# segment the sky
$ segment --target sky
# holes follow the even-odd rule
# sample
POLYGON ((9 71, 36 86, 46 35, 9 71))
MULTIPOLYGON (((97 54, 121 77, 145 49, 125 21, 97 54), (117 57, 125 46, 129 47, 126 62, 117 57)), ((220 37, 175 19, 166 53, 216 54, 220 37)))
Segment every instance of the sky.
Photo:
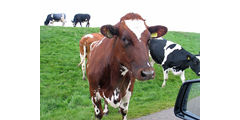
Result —
MULTIPOLYGON (((40 9, 40 25, 44 25, 44 22, 48 14, 55 13, 65 13, 67 22, 64 26, 73 26, 71 20, 73 20, 74 15, 78 13, 87 13, 91 15, 90 23, 90 27, 100 27, 106 24, 110 24, 114 25, 119 21, 121 17, 130 12, 138 13, 145 19, 148 26, 157 25, 163 25, 167 27, 169 31, 199 32, 200 34, 200 27, 201 23, 199 14, 201 9, 197 1, 186 1, 188 2, 165 0, 166 1, 156 0, 150 0, 146 1, 138 0, 120 0, 116 1, 112 0, 85 0, 75 1, 69 0, 64 2, 51 1, 47 1, 47 4, 42 5, 40 9)), ((63 24, 61 22, 52 24, 55 26, 60 26, 63 24)), ((86 23, 83 23, 83 26, 86 26, 86 23)), ((79 23, 77 26, 80 27, 79 23)))

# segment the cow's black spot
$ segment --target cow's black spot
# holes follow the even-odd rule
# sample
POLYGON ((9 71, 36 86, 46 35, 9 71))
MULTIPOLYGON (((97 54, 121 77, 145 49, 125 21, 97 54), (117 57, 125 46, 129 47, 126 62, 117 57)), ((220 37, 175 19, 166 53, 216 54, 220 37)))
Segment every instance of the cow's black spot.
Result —
POLYGON ((124 103, 123 106, 126 107, 128 103, 124 103))
POLYGON ((113 101, 115 105, 116 104, 119 102, 116 100, 113 101))
POLYGON ((176 46, 176 44, 172 44, 168 46, 167 49, 169 48, 172 49, 176 46))

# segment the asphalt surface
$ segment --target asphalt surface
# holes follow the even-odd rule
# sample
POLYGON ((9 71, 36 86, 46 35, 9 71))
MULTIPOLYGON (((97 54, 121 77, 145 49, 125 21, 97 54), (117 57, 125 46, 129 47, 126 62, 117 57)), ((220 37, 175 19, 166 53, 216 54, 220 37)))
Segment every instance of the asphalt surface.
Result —
MULTIPOLYGON (((132 120, 183 120, 175 116, 174 112, 174 108, 170 108, 170 109, 160 111, 160 112, 155 113, 145 116, 135 119, 132 120)), ((188 102, 187 106, 187 110, 190 111, 195 114, 199 116, 200 116, 200 97, 197 97, 193 99, 188 102)))
POLYGON ((183 120, 175 116, 174 112, 174 108, 170 108, 170 109, 160 111, 160 112, 155 113, 145 116, 135 119, 132 120, 183 120))

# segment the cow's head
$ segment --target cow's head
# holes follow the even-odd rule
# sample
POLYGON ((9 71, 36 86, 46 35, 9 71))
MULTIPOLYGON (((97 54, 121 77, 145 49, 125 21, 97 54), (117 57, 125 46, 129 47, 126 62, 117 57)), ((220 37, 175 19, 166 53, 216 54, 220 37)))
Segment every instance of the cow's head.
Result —
POLYGON ((47 19, 44 23, 44 25, 48 26, 46 25, 48 25, 50 21, 48 20, 47 19))
POLYGON ((198 55, 188 55, 187 58, 188 63, 191 69, 199 76, 200 76, 200 59, 198 59, 198 55))
POLYGON ((134 77, 138 79, 139 80, 146 80, 154 78, 155 72, 154 74, 154 70, 152 67, 149 62, 149 58, 148 53, 149 53, 148 42, 150 38, 152 33, 153 33, 158 37, 165 35, 167 31, 167 28, 163 26, 156 26, 148 27, 145 22, 145 21, 140 15, 133 13, 129 13, 121 18, 120 22, 114 26, 110 25, 105 25, 101 27, 101 33, 108 38, 111 38, 115 40, 114 43, 114 49, 113 49, 117 59, 117 62, 121 65, 126 67, 129 71, 133 73, 134 77))

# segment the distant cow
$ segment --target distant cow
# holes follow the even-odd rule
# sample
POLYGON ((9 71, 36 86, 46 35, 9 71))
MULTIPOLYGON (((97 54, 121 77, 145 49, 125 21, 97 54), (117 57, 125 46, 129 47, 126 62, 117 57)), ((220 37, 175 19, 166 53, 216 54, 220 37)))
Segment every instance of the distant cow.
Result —
POLYGON ((53 24, 55 22, 60 22, 58 21, 62 22, 62 26, 64 26, 66 22, 66 15, 63 13, 59 13, 61 14, 49 14, 46 19, 44 23, 46 25, 50 24, 49 23, 53 24))
POLYGON ((166 80, 168 79, 168 73, 170 70, 172 71, 174 75, 180 75, 182 82, 186 81, 185 80, 184 70, 190 67, 199 77, 200 75, 200 60, 194 55, 184 49, 179 45, 170 41, 168 41, 162 38, 157 38, 159 39, 152 39, 151 38, 149 47, 152 58, 156 63, 161 64, 162 68, 163 66, 164 80, 162 86, 163 88, 166 84, 166 80))
POLYGON ((81 28, 82 26, 81 22, 82 23, 83 22, 87 22, 86 27, 89 27, 90 23, 89 24, 90 19, 90 15, 88 14, 76 14, 74 17, 74 19, 72 21, 74 27, 76 27, 76 26, 79 21, 81 28))
POLYGON ((77 65, 79 66, 82 65, 82 72, 83 76, 82 79, 85 80, 86 63, 86 59, 88 56, 90 52, 92 45, 93 47, 94 41, 96 44, 96 41, 103 39, 104 36, 102 34, 96 33, 91 33, 93 34, 88 34, 82 37, 80 41, 79 40, 80 54, 80 58, 81 62, 77 65))
POLYGON ((155 74, 153 69, 149 62, 149 58, 148 53, 149 53, 148 42, 150 38, 151 33, 155 33, 159 36, 166 34, 167 28, 163 26, 156 26, 148 27, 145 22, 145 21, 140 15, 133 13, 129 13, 122 17, 119 22, 115 25, 105 25, 100 28, 101 33, 106 37, 99 41, 95 44, 88 57, 87 66, 87 75, 89 83, 89 87, 91 99, 94 106, 95 116, 100 120, 104 114, 108 113, 108 104, 115 108, 119 108, 122 115, 122 119, 125 120, 127 119, 127 115, 129 103, 134 87, 135 79, 142 81, 153 79, 155 74), (102 108, 101 99, 104 99, 105 103, 104 111, 102 108))

